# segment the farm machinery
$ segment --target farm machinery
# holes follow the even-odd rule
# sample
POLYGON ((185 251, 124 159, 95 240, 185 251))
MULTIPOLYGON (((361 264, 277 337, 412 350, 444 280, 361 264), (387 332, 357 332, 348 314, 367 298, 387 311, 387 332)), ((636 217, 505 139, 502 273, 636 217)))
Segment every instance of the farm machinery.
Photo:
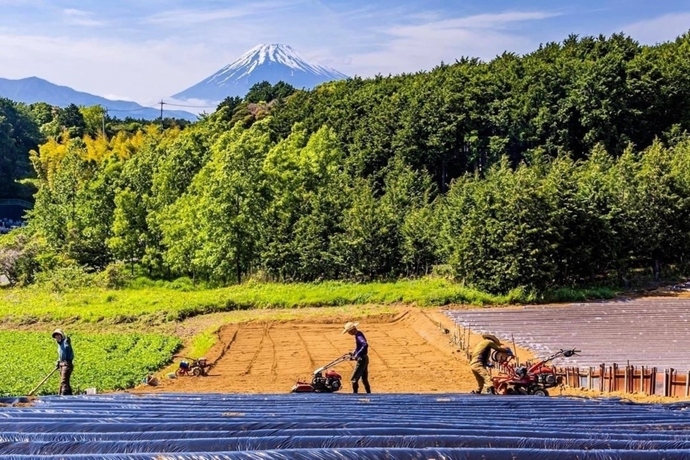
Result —
POLYGON ((184 376, 207 376, 207 370, 210 366, 210 365, 205 358, 194 359, 190 358, 186 358, 180 361, 178 369, 175 370, 175 375, 179 377, 184 376))
POLYGON ((559 357, 572 357, 581 351, 573 349, 562 349, 545 358, 533 362, 528 362, 523 365, 517 365, 513 353, 492 352, 492 360, 499 363, 500 374, 492 377, 494 393, 504 395, 526 395, 545 396, 549 395, 548 389, 558 386, 562 384, 562 376, 557 375, 554 367, 547 364, 559 357))
POLYGON ((316 369, 313 373, 311 382, 307 382, 298 380, 293 387, 291 391, 293 393, 313 392, 320 393, 330 393, 335 392, 341 389, 341 375, 331 368, 342 362, 351 360, 351 353, 346 353, 325 365, 316 369))

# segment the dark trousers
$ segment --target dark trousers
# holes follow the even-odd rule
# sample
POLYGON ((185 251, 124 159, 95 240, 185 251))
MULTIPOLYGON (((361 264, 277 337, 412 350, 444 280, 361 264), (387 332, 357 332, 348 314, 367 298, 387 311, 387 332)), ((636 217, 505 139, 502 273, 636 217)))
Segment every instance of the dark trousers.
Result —
POLYGON ((73 394, 70 382, 71 375, 73 371, 73 363, 70 361, 61 361, 59 365, 60 373, 60 380, 59 395, 71 395, 73 394))
POLYGON ((368 379, 368 370, 369 360, 367 354, 358 358, 355 368, 351 377, 351 381, 353 390, 353 393, 358 393, 359 387, 359 381, 361 377, 366 393, 371 393, 370 385, 368 379))

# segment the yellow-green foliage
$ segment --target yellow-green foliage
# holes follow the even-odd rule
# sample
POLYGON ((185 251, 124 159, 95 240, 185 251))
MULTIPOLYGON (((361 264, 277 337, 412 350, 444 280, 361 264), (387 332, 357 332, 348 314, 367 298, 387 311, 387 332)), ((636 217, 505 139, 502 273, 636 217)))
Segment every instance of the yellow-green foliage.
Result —
POLYGON ((186 353, 190 358, 196 359, 201 357, 207 353, 216 342, 217 337, 216 333, 218 329, 216 326, 210 329, 194 336, 191 341, 189 349, 186 353))

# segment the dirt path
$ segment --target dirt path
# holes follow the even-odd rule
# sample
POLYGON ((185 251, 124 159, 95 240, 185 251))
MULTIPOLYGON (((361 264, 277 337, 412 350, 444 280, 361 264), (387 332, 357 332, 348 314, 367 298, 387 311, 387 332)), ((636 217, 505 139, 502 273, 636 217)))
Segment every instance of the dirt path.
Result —
MULTIPOLYGON (((327 318, 317 322, 256 322, 224 326, 219 332, 219 341, 205 357, 214 364, 207 377, 183 377, 175 379, 166 378, 170 368, 159 377, 160 385, 156 387, 147 386, 133 391, 287 393, 298 378, 309 379, 313 370, 354 348, 354 338, 341 334, 342 325, 327 318)), ((372 318, 360 321, 360 328, 365 334, 370 344, 370 380, 373 391, 390 393, 465 392, 472 390, 476 384, 464 359, 451 343, 448 329, 439 326, 439 322, 447 324, 447 318, 437 312, 406 308, 393 318, 372 318)), ((352 363, 346 362, 335 367, 343 376, 344 389, 349 390, 349 377, 354 367, 352 363)))

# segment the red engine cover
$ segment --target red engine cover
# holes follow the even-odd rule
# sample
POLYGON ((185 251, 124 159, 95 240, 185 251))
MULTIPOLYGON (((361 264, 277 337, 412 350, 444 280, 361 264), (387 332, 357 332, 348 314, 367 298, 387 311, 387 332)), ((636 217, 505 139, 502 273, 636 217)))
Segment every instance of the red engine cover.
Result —
POLYGON ((325 374, 326 379, 327 378, 330 378, 341 379, 341 376, 336 371, 332 370, 328 370, 325 374))
POLYGON ((294 393, 301 392, 314 392, 314 388, 309 383, 305 382, 300 382, 298 381, 293 387, 291 391, 294 393))

